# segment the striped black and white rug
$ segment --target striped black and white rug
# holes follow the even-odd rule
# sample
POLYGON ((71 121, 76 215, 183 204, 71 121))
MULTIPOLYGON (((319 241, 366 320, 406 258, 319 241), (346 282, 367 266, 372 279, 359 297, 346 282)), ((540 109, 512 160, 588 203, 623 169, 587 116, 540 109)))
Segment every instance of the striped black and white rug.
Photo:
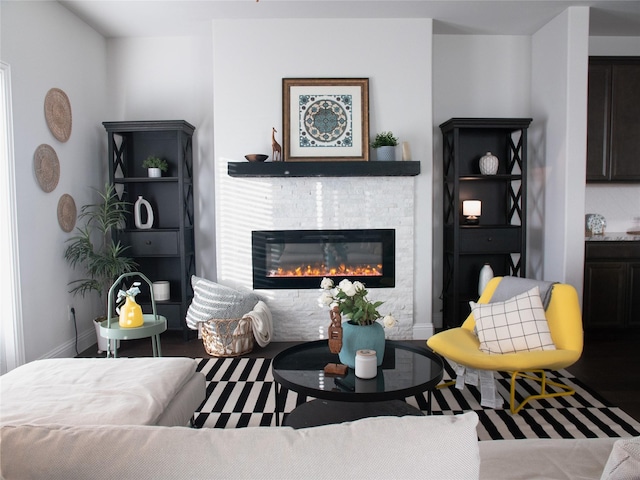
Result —
MULTIPOLYGON (((480 393, 476 387, 466 386, 464 390, 449 388, 438 389, 432 394, 434 415, 451 415, 473 410, 479 415, 478 435, 480 440, 538 438, 582 438, 636 436, 640 435, 640 424, 620 409, 609 403, 565 370, 561 370, 548 376, 576 389, 576 395, 529 402, 516 416, 511 414, 508 408, 509 388, 509 378, 507 374, 497 373, 498 391, 505 400, 505 409, 493 409, 480 407, 480 393)), ((199 359, 198 370, 206 375, 207 389, 206 399, 195 413, 194 422, 197 427, 224 428, 240 428, 250 426, 275 426, 274 409, 275 405, 274 386, 270 359, 236 358, 232 359, 199 359)), ((286 390, 285 416, 298 405, 311 399, 286 390)), ((427 410, 427 398, 423 395, 406 398, 406 402, 422 410, 427 410)), ((518 395, 524 396, 536 391, 536 384, 519 381, 518 395)), ((452 369, 446 364, 445 381, 454 375, 452 369)))

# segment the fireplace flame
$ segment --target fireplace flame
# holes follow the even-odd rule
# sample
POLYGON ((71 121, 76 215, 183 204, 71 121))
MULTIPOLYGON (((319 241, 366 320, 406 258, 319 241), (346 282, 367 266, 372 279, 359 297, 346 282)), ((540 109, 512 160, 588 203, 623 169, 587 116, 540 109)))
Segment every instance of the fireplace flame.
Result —
POLYGON ((324 265, 319 266, 305 265, 288 268, 280 268, 269 271, 267 277, 314 277, 337 276, 351 277, 382 276, 382 264, 378 264, 374 266, 369 265, 355 266, 349 266, 342 264, 338 267, 329 268, 324 265))

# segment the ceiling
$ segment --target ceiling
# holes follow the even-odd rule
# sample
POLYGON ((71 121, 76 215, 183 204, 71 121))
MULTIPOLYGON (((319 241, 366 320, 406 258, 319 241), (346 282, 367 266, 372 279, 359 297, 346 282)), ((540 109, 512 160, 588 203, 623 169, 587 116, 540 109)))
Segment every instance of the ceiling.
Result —
POLYGON ((570 6, 590 6, 590 36, 640 36, 640 0, 452 0, 196 0, 60 0, 58 1, 106 37, 155 36, 177 36, 209 31, 212 19, 329 18, 434 18, 434 34, 517 35, 531 35, 570 6))

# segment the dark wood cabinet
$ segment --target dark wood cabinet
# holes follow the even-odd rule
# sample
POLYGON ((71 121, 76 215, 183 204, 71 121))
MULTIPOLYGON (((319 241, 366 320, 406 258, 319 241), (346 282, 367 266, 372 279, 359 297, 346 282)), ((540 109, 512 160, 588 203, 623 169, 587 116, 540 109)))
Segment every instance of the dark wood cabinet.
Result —
POLYGON ((640 182, 640 158, 637 153, 640 149, 640 73, 640 57, 589 57, 587 152, 587 182, 615 181, 624 182, 640 182))
MULTIPOLYGON (((169 280, 171 297, 169 301, 156 301, 157 312, 166 317, 169 330, 182 330, 185 338, 189 337, 191 332, 185 324, 186 311, 193 297, 191 278, 195 271, 192 138, 195 127, 184 121, 137 121, 133 122, 103 122, 108 137, 109 179, 124 200, 130 202, 131 208, 124 229, 117 232, 117 238, 124 245, 129 247, 126 253, 138 263, 137 270, 143 273, 152 281, 169 280), (137 229, 134 222, 133 205, 140 195, 150 202, 154 215, 154 222, 151 229, 137 229), (146 168, 141 167, 147 156, 156 156, 168 161, 168 171, 158 178, 148 177, 146 168)), ((146 312, 150 307, 150 298, 142 294, 137 298, 146 312)))
POLYGON ((585 330, 601 328, 626 328, 640 325, 640 242, 610 241, 587 241, 585 251, 585 270, 583 304, 583 318, 585 330))
POLYGON ((444 182, 443 221, 443 318, 445 327, 454 327, 460 325, 470 312, 469 301, 478 299, 479 272, 486 262, 490 264, 496 276, 501 275, 526 276, 526 208, 527 178, 526 171, 527 129, 532 119, 492 118, 454 118, 440 125, 443 137, 443 178, 444 182), (481 214, 477 225, 467 224, 462 213, 462 201, 471 200, 481 200, 481 214), (497 156, 499 161, 498 171, 493 175, 480 174, 479 159, 488 152, 497 156))

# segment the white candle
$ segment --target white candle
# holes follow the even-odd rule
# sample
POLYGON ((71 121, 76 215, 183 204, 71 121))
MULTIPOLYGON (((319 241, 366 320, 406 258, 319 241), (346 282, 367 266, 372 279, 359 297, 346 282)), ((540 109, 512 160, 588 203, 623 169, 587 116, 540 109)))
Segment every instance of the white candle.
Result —
POLYGON ((407 141, 403 142, 402 143, 402 160, 405 161, 410 161, 411 159, 411 153, 409 144, 407 141))
POLYGON ((152 286, 154 298, 157 301, 165 301, 170 299, 170 285, 168 281, 157 281, 153 282, 152 286))
POLYGON ((355 363, 355 374, 357 378, 367 379, 374 378, 377 374, 377 356, 375 350, 359 350, 356 352, 355 363))

